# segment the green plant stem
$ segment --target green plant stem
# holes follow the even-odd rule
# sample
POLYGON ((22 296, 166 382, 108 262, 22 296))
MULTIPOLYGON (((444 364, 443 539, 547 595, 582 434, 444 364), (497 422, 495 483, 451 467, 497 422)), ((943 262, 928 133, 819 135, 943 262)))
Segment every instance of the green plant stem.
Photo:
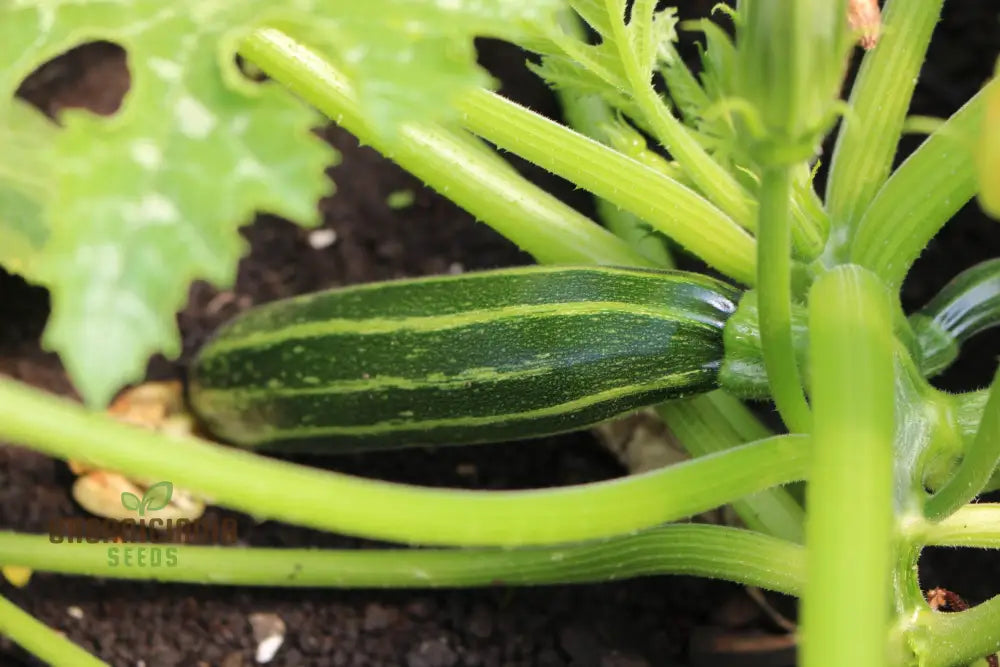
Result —
POLYGON ((476 491, 431 489, 365 479, 289 463, 191 438, 165 440, 161 434, 133 427, 9 380, 0 379, 0 437, 60 458, 73 458, 141 479, 165 479, 223 505, 256 516, 329 531, 400 542, 452 546, 528 546, 581 541, 624 534, 694 515, 772 486, 802 479, 808 456, 804 437, 780 436, 660 470, 606 482, 536 491, 476 491))
MULTIPOLYGON (((621 209, 603 198, 595 197, 595 205, 598 219, 610 230, 658 266, 673 268, 674 262, 664 237, 651 231, 637 216, 621 209)), ((559 87, 555 92, 560 102, 565 120, 572 129, 609 146, 606 128, 617 122, 612 109, 599 95, 580 93, 559 87)), ((559 14, 558 21, 563 30, 583 41, 587 40, 587 32, 584 23, 573 10, 567 8, 559 14)))
POLYGON ((852 261, 864 265, 879 274, 891 287, 898 288, 916 259, 929 242, 956 212, 976 195, 978 187, 972 153, 972 143, 984 116, 988 91, 1000 83, 994 81, 970 100, 917 148, 892 175, 877 194, 860 219, 850 251, 852 261))
POLYGON ((938 292, 933 299, 919 311, 920 315, 934 321, 942 332, 959 345, 981 332, 1000 324, 1000 258, 993 258, 979 263, 963 271, 938 292))
MULTIPOLYGON (((654 233, 637 216, 621 209, 602 198, 595 196, 595 205, 598 218, 607 228, 657 265, 673 269, 674 263, 665 239, 662 235, 654 233)), ((606 102, 597 95, 582 95, 563 90, 557 90, 565 118, 571 128, 607 145, 607 136, 603 128, 616 120, 606 102)))
MULTIPOLYGON (((565 218, 568 207, 509 172, 504 173, 478 151, 470 150, 466 139, 458 140, 451 131, 429 125, 405 124, 393 142, 380 138, 364 120, 349 80, 321 55, 274 29, 261 29, 242 42, 241 54, 363 141, 370 144, 435 188, 439 182, 449 186, 441 192, 477 216, 491 219, 491 225, 506 236, 519 236, 524 248, 542 262, 578 262, 609 255, 598 248, 602 243, 620 246, 627 257, 614 263, 648 265, 648 261, 610 233, 575 213, 565 218), (509 217, 497 216, 497 210, 511 210, 509 217), (463 180, 453 178, 456 170, 463 174, 463 180), (526 203, 518 200, 528 194, 532 197, 526 203), (543 200, 547 211, 537 210, 543 200)), ((737 280, 753 280, 753 239, 716 208, 690 190, 663 175, 592 140, 487 91, 475 91, 456 102, 465 124, 478 135, 547 169, 632 212, 737 280)))
POLYGON ((811 173, 808 164, 798 166, 798 175, 793 171, 792 243, 796 256, 808 262, 822 254, 829 230, 830 222, 822 201, 813 186, 811 173))
POLYGON ((932 520, 939 520, 951 514, 959 508, 969 502, 982 491, 1000 460, 1000 367, 995 374, 990 393, 977 434, 964 454, 958 469, 945 485, 936 492, 925 504, 925 515, 932 520))
POLYGON ((0 634, 6 636, 39 659, 51 665, 71 665, 75 667, 92 667, 103 666, 107 664, 92 655, 63 636, 36 619, 5 598, 0 597, 0 634))
POLYGON ((928 545, 1000 549, 1000 503, 978 503, 965 506, 938 522, 917 521, 908 531, 914 535, 914 539, 919 539, 928 545))
MULTIPOLYGON (((772 435, 740 401, 720 389, 708 394, 687 399, 667 402, 657 406, 656 410, 691 455, 697 457, 732 448, 746 442, 765 438, 772 435)), ((785 488, 772 488, 731 503, 734 510, 748 528, 796 543, 804 542, 804 513, 801 506, 785 488)))
POLYGON ((804 550, 797 545, 741 529, 710 525, 682 524, 665 526, 642 533, 583 544, 541 548, 505 549, 352 549, 341 550, 240 548, 170 545, 127 545, 72 543, 50 544, 48 537, 0 532, 0 562, 65 574, 220 585, 353 588, 418 588, 531 585, 617 580, 650 575, 681 574, 723 579, 795 595, 801 588, 804 576, 804 550), (153 567, 123 560, 122 549, 173 549, 176 567, 153 567), (118 563, 109 564, 108 549, 117 549, 118 563))
POLYGON ((654 135, 674 159, 678 161, 689 178, 717 207, 741 226, 747 229, 754 229, 755 213, 752 199, 739 182, 708 154, 682 123, 670 111, 652 86, 651 73, 639 64, 636 53, 634 41, 628 33, 624 19, 624 3, 620 0, 604 0, 612 32, 617 45, 620 59, 635 101, 654 135))
POLYGON ((758 278, 761 337, 765 366, 775 403, 788 429, 794 432, 808 432, 811 428, 811 414, 802 386, 793 343, 791 316, 790 205, 792 193, 791 168, 780 166, 766 169, 762 176, 759 215, 758 278))
POLYGON ((632 266, 648 266, 652 264, 609 232, 521 177, 494 153, 467 134, 432 124, 404 124, 392 142, 378 135, 365 119, 350 81, 315 52, 303 46, 276 30, 262 28, 241 43, 240 54, 356 136, 361 141, 372 146, 475 216, 487 219, 501 234, 518 237, 520 246, 541 262, 560 263, 610 263, 632 266))
POLYGON ((915 623, 917 627, 912 633, 911 644, 916 648, 920 667, 952 667, 958 665, 970 665, 977 660, 1000 650, 1000 595, 965 611, 954 613, 935 612, 925 607, 919 614, 915 623))
POLYGON ((930 376, 942 371, 957 359, 961 346, 965 341, 990 328, 1000 325, 1000 257, 979 263, 963 271, 942 288, 934 298, 917 312, 910 315, 908 321, 913 330, 920 352, 920 366, 923 373, 930 376))
POLYGON ((855 667, 882 667, 886 660, 892 567, 894 392, 892 313, 887 293, 874 275, 857 266, 839 266, 818 278, 810 293, 810 346, 814 416, 814 452, 807 494, 806 542, 807 578, 801 613, 803 641, 800 666, 851 665, 855 667), (862 605, 844 591, 865 591, 862 605))
POLYGON ((478 89, 456 102, 465 127, 502 149, 518 155, 631 212, 725 274, 743 283, 752 284, 754 280, 755 246, 753 238, 730 218, 695 192, 656 170, 491 92, 478 89))
POLYGON ((885 181, 890 171, 918 75, 923 63, 933 29, 939 19, 943 0, 887 0, 883 12, 883 32, 879 45, 865 56, 853 87, 850 99, 850 113, 845 117, 834 149, 827 187, 827 206, 833 226, 832 242, 841 248, 834 248, 835 256, 842 256, 849 245, 853 230, 861 216, 885 181))

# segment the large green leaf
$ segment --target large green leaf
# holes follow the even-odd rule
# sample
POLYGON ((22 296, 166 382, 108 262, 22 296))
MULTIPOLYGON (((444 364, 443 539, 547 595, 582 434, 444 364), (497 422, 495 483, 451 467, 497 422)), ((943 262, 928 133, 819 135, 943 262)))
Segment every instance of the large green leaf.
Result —
POLYGON ((205 279, 222 286, 231 282, 244 245, 236 231, 258 211, 272 212, 308 225, 318 222, 316 201, 332 189, 323 172, 336 154, 310 131, 321 119, 280 88, 246 80, 234 64, 237 45, 252 29, 269 24, 316 35, 358 75, 368 114, 386 132, 405 120, 446 115, 448 99, 487 79, 475 63, 473 36, 515 37, 546 15, 560 0, 480 0, 474 3, 419 0, 291 0, 287 2, 203 0, 12 0, 0 6, 0 142, 19 136, 30 146, 52 146, 27 168, 6 149, 0 159, 0 263, 50 287, 54 310, 43 340, 60 354, 80 392, 91 405, 103 405, 122 384, 140 377, 151 352, 177 353, 179 345, 174 318, 193 279, 205 279), (79 111, 65 112, 58 132, 21 133, 13 93, 24 77, 47 60, 79 44, 97 39, 113 41, 127 50, 132 86, 118 114, 105 118, 79 111))
POLYGON ((0 114, 0 189, 0 266, 29 278, 34 278, 37 258, 48 235, 47 223, 44 217, 44 202, 50 199, 52 192, 53 143, 56 127, 39 112, 22 102, 17 100, 0 114))

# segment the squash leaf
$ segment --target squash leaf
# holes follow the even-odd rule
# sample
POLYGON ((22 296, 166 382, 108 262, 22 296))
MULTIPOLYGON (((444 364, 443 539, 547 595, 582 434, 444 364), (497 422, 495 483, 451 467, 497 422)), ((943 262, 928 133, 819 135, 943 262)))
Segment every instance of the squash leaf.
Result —
POLYGON ((53 311, 44 336, 45 346, 58 352, 78 390, 90 406, 103 406, 122 385, 142 377, 150 353, 177 354, 180 348, 174 315, 184 304, 190 282, 199 278, 223 287, 231 283, 245 245, 236 230, 264 210, 309 226, 319 222, 316 201, 333 190, 323 170, 336 160, 336 153, 311 131, 323 119, 277 85, 253 83, 241 74, 234 60, 239 43, 253 30, 266 25, 324 37, 326 46, 357 76, 364 105, 374 124, 387 133, 406 120, 446 117, 449 99, 489 80, 476 65, 472 39, 478 35, 510 38, 525 34, 561 0, 480 0, 474 3, 419 0, 290 0, 286 2, 199 0, 14 0, 0 5, 0 251, 0 264, 50 288, 53 311), (66 111, 58 127, 38 125, 13 97, 19 83, 42 63, 71 48, 99 38, 117 43, 126 50, 132 86, 117 114, 101 118, 82 111, 66 111), (26 142, 24 150, 9 150, 19 140, 26 142))

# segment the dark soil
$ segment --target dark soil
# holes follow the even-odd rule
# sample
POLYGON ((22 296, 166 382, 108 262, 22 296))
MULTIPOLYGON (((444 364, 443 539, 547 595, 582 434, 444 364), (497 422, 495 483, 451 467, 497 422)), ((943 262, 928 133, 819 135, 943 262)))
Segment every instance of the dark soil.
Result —
MULTIPOLYGON (((720 633, 778 631, 738 586, 683 577, 663 577, 588 586, 438 591, 366 591, 247 589, 153 584, 71 578, 36 573, 25 590, 3 584, 3 594, 107 661, 117 665, 250 665, 256 647, 247 617, 256 612, 276 613, 289 631, 272 665, 578 665, 625 666, 690 664, 791 665, 788 651, 760 659, 713 656, 707 648, 720 633)), ((152 360, 149 378, 181 377, 192 352, 217 325, 250 305, 326 287, 397 277, 504 266, 531 261, 512 245, 342 131, 330 128, 325 135, 344 154, 341 165, 331 170, 338 194, 321 203, 325 228, 337 233, 333 245, 313 249, 309 232, 277 219, 262 216, 244 231, 251 247, 232 290, 222 292, 200 283, 192 287, 189 304, 179 317, 185 348, 180 361, 152 360), (409 189, 416 195, 413 206, 396 211, 386 204, 387 195, 409 189)), ((605 479, 623 474, 621 467, 586 433, 526 443, 348 456, 324 464, 376 478, 435 485, 493 489, 539 487, 605 479)), ((990 3, 953 2, 937 35, 913 112, 946 116, 970 96, 990 73, 1000 42, 1000 24, 990 3)), ((77 49, 37 72, 21 93, 50 114, 75 105, 111 113, 128 85, 123 55, 114 45, 99 44, 77 49)), ((42 533, 51 517, 83 515, 70 498, 71 475, 64 465, 17 447, 0 447, 0 524, 3 528, 42 533)), ((60 394, 74 394, 57 359, 41 350, 38 341, 48 310, 46 293, 0 271, 0 372, 60 394)), ((904 297, 909 308, 921 304, 959 270, 1000 251, 1000 226, 970 204, 930 247, 906 286, 904 297)), ((950 587, 976 603, 1000 590, 1000 569, 995 554, 930 550, 924 560, 926 584, 950 587)), ((504 92, 548 115, 558 114, 553 98, 521 65, 523 58, 515 49, 486 43, 482 60, 505 82, 504 92)), ((256 546, 356 546, 358 541, 274 523, 258 525, 241 516, 241 538, 256 546)), ((991 375, 1000 337, 983 335, 941 381, 947 388, 966 389, 985 384, 991 375)), ((518 164, 533 179, 587 212, 589 197, 537 169, 518 164)), ((0 662, 8 665, 31 662, 6 639, 0 641, 0 662)))

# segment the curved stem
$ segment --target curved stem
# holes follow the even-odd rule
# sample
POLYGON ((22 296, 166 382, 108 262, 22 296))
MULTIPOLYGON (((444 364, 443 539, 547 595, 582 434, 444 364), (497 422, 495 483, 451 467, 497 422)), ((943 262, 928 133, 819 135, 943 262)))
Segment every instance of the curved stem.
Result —
POLYGON ((165 439, 161 434, 136 428, 11 381, 0 379, 0 437, 58 457, 78 459, 140 479, 165 479, 223 505, 256 516, 324 530, 399 542, 457 546, 517 546, 567 543, 624 534, 693 515, 773 486, 802 479, 809 451, 803 436, 779 436, 660 470, 606 482, 534 491, 476 491, 433 489, 371 480, 297 465, 190 438, 165 439))
POLYGON ((804 549, 782 540, 741 529, 711 525, 685 524, 664 526, 646 532, 590 543, 540 548, 504 549, 359 549, 334 550, 212 547, 160 544, 154 546, 72 543, 50 544, 48 537, 0 532, 0 562, 25 565, 37 570, 79 575, 221 585, 353 588, 420 588, 562 584, 624 579, 661 574, 683 574, 723 579, 795 595, 801 589, 804 573, 804 549), (152 567, 124 561, 124 549, 170 550, 175 567, 152 567), (114 549, 115 563, 109 562, 109 551, 114 549))
POLYGON ((982 262, 965 270, 953 279, 925 306, 920 310, 921 314, 934 320, 942 330, 961 344, 973 336, 993 326, 1000 325, 1000 257, 982 262))
MULTIPOLYGON (((703 456, 734 447, 746 442, 768 437, 772 435, 740 401, 720 389, 711 393, 689 399, 670 401, 657 406, 656 410, 692 456, 703 456)), ((772 488, 731 503, 734 511, 749 528, 797 543, 804 542, 804 512, 802 507, 785 488, 772 488)))
POLYGON ((814 408, 813 455, 806 507, 807 580, 802 603, 803 667, 838 665, 880 667, 885 664, 892 578, 893 522, 894 342, 890 301, 877 277, 858 266, 839 266, 818 278, 810 293, 810 356, 812 360, 812 395, 814 408), (865 603, 859 606, 855 597, 843 595, 846 590, 864 591, 865 603))
POLYGON ((5 598, 0 597, 0 634, 6 636, 44 662, 55 665, 70 665, 82 667, 98 667, 106 664, 21 609, 5 598))
POLYGON ((932 375, 945 369, 957 356, 961 345, 975 335, 1000 324, 1000 258, 982 262, 962 272, 952 280, 925 306, 909 318, 921 351, 921 368, 925 374, 932 375))
POLYGON ((808 432, 811 428, 811 415, 802 386, 793 343, 791 313, 790 208, 792 192, 791 170, 787 167, 780 166, 766 169, 762 178, 759 228, 758 269, 759 300, 761 336, 765 366, 776 405, 789 431, 808 432))
POLYGON ((965 453, 957 470, 944 486, 937 491, 925 504, 925 516, 931 520, 939 520, 951 514, 970 501, 984 489, 1000 459, 1000 367, 994 377, 990 392, 976 436, 965 453))
POLYGON ((950 667, 954 665, 966 665, 1000 650, 1000 595, 965 611, 954 613, 938 613, 926 608, 920 612, 915 624, 916 628, 912 633, 911 643, 915 648, 922 667, 950 667))
POLYGON ((240 52, 270 76, 313 105, 364 143, 372 146, 430 186, 480 219, 486 219, 501 235, 518 237, 520 247, 542 262, 559 263, 610 263, 628 266, 648 266, 652 264, 611 233, 520 176, 495 153, 467 134, 428 123, 403 125, 393 141, 387 141, 368 125, 350 81, 319 55, 276 30, 264 29, 255 32, 242 43, 240 52))

